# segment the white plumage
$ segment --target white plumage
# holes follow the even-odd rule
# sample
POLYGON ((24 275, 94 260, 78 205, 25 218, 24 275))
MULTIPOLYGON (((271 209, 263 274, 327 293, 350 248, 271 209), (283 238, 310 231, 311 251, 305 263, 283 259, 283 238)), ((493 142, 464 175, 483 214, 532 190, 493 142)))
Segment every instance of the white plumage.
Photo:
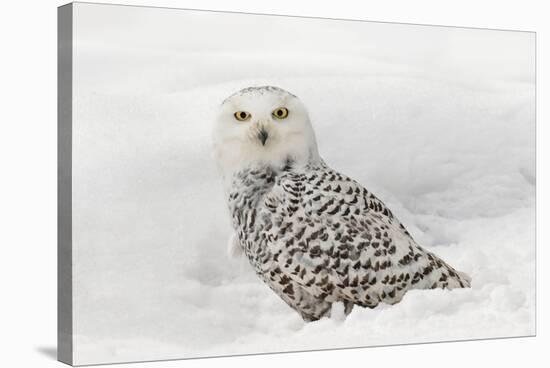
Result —
POLYGON ((222 103, 214 132, 214 151, 224 180, 228 203, 235 234, 229 242, 230 253, 238 254, 242 249, 259 277, 306 320, 315 320, 330 314, 333 303, 343 304, 346 314, 356 305, 374 308, 381 302, 392 304, 399 302, 407 290, 415 288, 446 288, 469 287, 470 280, 468 276, 455 270, 438 257, 420 247, 387 207, 377 198, 358 183, 326 165, 319 155, 315 135, 305 108, 297 97, 277 87, 267 86, 246 88, 230 96, 222 103))

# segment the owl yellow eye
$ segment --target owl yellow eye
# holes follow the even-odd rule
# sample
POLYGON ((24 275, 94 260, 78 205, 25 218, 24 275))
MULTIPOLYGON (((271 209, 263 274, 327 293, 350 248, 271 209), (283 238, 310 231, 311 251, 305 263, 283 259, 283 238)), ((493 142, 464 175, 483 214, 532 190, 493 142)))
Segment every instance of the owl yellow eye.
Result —
POLYGON ((276 118, 277 119, 285 119, 288 115, 288 109, 284 108, 285 107, 281 107, 276 109, 272 112, 272 116, 276 118))
POLYGON ((244 121, 248 120, 251 116, 251 114, 245 111, 238 111, 234 113, 234 117, 239 121, 244 121))

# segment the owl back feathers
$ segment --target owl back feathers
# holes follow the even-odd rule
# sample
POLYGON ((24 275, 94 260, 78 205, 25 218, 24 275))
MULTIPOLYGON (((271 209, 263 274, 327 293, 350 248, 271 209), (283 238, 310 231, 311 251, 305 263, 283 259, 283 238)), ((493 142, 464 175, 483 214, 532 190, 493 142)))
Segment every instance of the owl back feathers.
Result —
POLYGON ((373 308, 380 303, 396 304, 409 289, 448 288, 470 287, 469 277, 453 268, 434 254, 420 247, 384 203, 357 182, 333 170, 322 162, 297 170, 290 163, 278 171, 267 165, 246 169, 235 174, 229 195, 229 207, 238 239, 255 271, 281 298, 307 320, 315 320, 330 314, 332 302, 343 302, 347 313, 356 305, 373 308))

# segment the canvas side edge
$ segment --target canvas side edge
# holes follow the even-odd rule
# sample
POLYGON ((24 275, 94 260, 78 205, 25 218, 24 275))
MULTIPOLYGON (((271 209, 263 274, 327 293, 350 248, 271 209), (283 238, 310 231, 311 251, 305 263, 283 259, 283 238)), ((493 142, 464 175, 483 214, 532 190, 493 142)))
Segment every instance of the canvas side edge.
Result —
POLYGON ((72 269, 72 122, 73 49, 73 4, 68 4, 58 8, 58 17, 57 21, 58 29, 58 62, 57 66, 58 88, 57 104, 58 122, 57 130, 58 146, 58 213, 57 218, 58 222, 57 275, 58 290, 57 303, 57 360, 67 364, 73 365, 73 310, 72 269))

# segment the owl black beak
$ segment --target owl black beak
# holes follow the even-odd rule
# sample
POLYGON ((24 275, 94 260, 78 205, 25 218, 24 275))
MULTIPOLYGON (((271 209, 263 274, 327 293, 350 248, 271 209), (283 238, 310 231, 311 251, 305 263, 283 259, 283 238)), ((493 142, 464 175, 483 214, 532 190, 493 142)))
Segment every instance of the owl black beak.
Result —
POLYGON ((268 138, 268 134, 266 130, 262 128, 259 131, 257 136, 260 141, 261 141, 262 145, 264 145, 268 138))

